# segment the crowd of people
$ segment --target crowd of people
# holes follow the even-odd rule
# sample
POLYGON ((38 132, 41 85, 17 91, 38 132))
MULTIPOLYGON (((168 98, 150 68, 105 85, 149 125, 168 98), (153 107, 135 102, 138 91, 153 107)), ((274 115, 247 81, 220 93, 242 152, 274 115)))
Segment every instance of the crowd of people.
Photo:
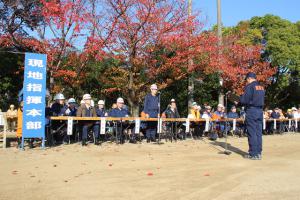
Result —
MULTIPOLYGON (((123 98, 119 97, 109 110, 105 108, 105 101, 100 99, 96 105, 90 94, 84 94, 80 103, 73 98, 66 99, 62 92, 55 96, 54 101, 50 106, 46 108, 46 123, 49 127, 50 117, 53 116, 102 117, 127 117, 131 115, 125 103, 123 98)), ((211 139, 217 139, 226 129, 225 124, 217 120, 224 119, 245 119, 245 112, 243 106, 239 109, 234 104, 227 113, 225 106, 220 103, 215 110, 208 104, 200 105, 196 102, 192 102, 187 118, 194 119, 211 119, 215 121, 214 126, 214 132, 210 135, 211 139)), ((180 113, 177 108, 175 99, 171 99, 169 104, 165 110, 160 111, 158 89, 154 83, 150 89, 151 92, 145 97, 144 108, 141 113, 141 117, 152 118, 162 117, 163 118, 180 118, 180 113)), ((82 146, 86 146, 89 140, 88 135, 91 131, 93 134, 93 141, 96 146, 100 143, 100 129, 101 125, 99 121, 79 121, 74 130, 80 132, 82 144, 82 146)), ((265 110, 264 115, 264 119, 268 120, 273 119, 300 119, 300 108, 293 107, 285 112, 278 108, 271 110, 265 110)), ((16 128, 17 117, 22 122, 22 104, 17 111, 12 104, 6 114, 8 126, 8 131, 14 131, 18 128, 18 137, 21 138, 22 123, 18 123, 16 128)), ((51 127, 54 131, 52 132, 55 143, 63 142, 67 144, 70 138, 66 133, 66 121, 58 121, 52 120, 51 127)), ((136 139, 133 129, 134 127, 124 122, 114 123, 114 131, 119 143, 123 144, 126 138, 124 133, 125 129, 131 129, 131 135, 129 141, 135 143, 136 139)), ((157 122, 153 121, 151 122, 143 122, 141 126, 145 130, 144 135, 148 142, 156 142, 157 138, 157 122)), ((193 132, 193 139, 201 139, 206 131, 204 122, 192 122, 190 126, 193 132)), ((167 131, 173 131, 183 124, 177 123, 167 123, 167 131)), ((266 131, 269 132, 273 131, 274 124, 267 123, 266 131)), ((185 135, 181 135, 181 139, 185 139, 185 135)))

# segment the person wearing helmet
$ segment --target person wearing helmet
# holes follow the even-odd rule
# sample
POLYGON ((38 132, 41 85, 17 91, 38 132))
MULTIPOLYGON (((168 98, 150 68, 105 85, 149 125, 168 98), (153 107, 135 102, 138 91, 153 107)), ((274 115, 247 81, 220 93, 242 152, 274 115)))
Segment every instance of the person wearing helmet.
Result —
MULTIPOLYGON (((159 98, 157 94, 158 94, 158 88, 156 84, 152 84, 150 88, 151 92, 151 93, 146 95, 144 102, 144 108, 143 112, 144 112, 147 118, 158 118, 159 114, 159 98)), ((147 121, 147 126, 146 133, 147 143, 151 142, 149 141, 155 142, 156 140, 157 126, 157 122, 153 121, 149 121, 148 123, 147 121)))
MULTIPOLYGON (((87 141, 88 131, 91 129, 93 129, 94 135, 94 139, 95 137, 94 143, 95 145, 99 145, 99 124, 96 123, 96 121, 80 121, 80 124, 82 128, 82 146, 87 146, 87 141)), ((78 108, 76 116, 79 117, 97 117, 96 109, 95 108, 91 106, 91 101, 92 99, 90 94, 84 94, 83 97, 84 104, 80 104, 82 105, 78 108)))
MULTIPOLYGON (((66 121, 62 121, 54 120, 51 123, 51 127, 53 131, 53 134, 54 144, 62 143, 66 144, 68 143, 66 135, 67 135, 67 125, 66 121)), ((61 93, 57 93, 54 98, 55 102, 52 105, 50 109, 50 115, 53 116, 64 116, 68 107, 65 103, 65 98, 63 94, 61 93)))
POLYGON ((52 104, 51 109, 52 116, 64 116, 67 109, 67 105, 65 103, 65 98, 63 94, 59 93, 55 96, 54 101, 55 99, 55 103, 52 104))
POLYGON ((108 114, 105 110, 104 105, 105 107, 105 102, 103 100, 99 100, 98 103, 98 108, 96 108, 96 112, 98 117, 107 117, 108 115, 108 114))
POLYGON ((76 106, 76 102, 74 98, 70 98, 68 101, 68 107, 65 113, 66 116, 76 116, 77 109, 76 106))
MULTIPOLYGON (((128 110, 126 109, 124 109, 124 99, 120 97, 120 98, 117 99, 117 108, 113 108, 109 113, 110 118, 111 117, 115 117, 119 118, 128 117, 129 115, 128 110)), ((124 127, 128 124, 126 124, 123 122, 117 122, 116 129, 117 139, 119 140, 120 144, 124 144, 125 142, 124 127)))

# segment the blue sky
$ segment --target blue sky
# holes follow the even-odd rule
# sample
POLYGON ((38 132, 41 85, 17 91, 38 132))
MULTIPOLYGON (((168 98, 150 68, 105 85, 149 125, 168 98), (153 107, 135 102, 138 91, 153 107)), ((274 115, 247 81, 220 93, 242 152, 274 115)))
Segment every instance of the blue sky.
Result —
MULTIPOLYGON (((293 22, 300 21, 300 0, 221 0, 221 8, 222 22, 224 26, 232 26, 236 25, 239 21, 244 20, 250 19, 254 16, 263 16, 266 14, 271 14, 280 16, 282 18, 287 19, 293 22)), ((193 11, 201 11, 202 18, 206 20, 206 28, 209 28, 217 22, 217 0, 193 0, 193 11)))

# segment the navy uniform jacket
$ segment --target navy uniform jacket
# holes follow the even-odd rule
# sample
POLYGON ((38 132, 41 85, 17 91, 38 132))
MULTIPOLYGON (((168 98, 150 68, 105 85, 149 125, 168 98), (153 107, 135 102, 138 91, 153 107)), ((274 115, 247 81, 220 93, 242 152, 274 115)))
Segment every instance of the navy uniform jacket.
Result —
POLYGON ((123 109, 116 108, 112 109, 109 113, 109 116, 112 117, 125 117, 129 115, 128 111, 127 109, 123 109))
POLYGON ((240 103, 246 107, 246 110, 250 108, 258 108, 262 109, 264 105, 264 101, 265 91, 263 87, 257 81, 253 81, 253 82, 249 84, 245 87, 245 91, 243 95, 240 98, 240 103))
POLYGON ((159 105, 159 101, 158 96, 152 96, 151 94, 147 94, 145 98, 144 105, 144 110, 143 110, 145 114, 148 114, 150 118, 157 118, 158 116, 159 108, 158 103, 159 105))
POLYGON ((227 114, 227 118, 235 119, 239 118, 239 117, 238 113, 234 112, 230 112, 227 114))
POLYGON ((70 107, 65 111, 69 110, 70 111, 68 115, 66 111, 66 114, 68 116, 76 116, 77 112, 77 108, 75 106, 72 110, 70 107))
POLYGON ((174 111, 169 107, 165 110, 164 114, 165 113, 167 118, 180 118, 180 116, 176 107, 174 111))
POLYGON ((106 113, 104 109, 102 109, 96 108, 96 112, 98 117, 105 117, 105 113, 106 113))
POLYGON ((53 117, 54 116, 61 116, 65 115, 65 113, 68 108, 66 105, 62 105, 58 103, 54 103, 51 107, 51 109, 50 109, 53 117))
POLYGON ((279 119, 280 117, 280 113, 274 112, 271 113, 271 118, 275 119, 279 119))

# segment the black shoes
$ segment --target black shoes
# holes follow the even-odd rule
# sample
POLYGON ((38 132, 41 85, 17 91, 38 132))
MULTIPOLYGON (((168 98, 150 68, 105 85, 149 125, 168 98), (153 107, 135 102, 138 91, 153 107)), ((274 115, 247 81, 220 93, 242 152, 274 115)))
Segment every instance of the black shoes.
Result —
POLYGON ((94 144, 96 145, 100 145, 102 144, 98 141, 100 140, 96 138, 94 144))
POLYGON ((83 139, 82 142, 82 146, 87 146, 87 144, 86 139, 83 139))

